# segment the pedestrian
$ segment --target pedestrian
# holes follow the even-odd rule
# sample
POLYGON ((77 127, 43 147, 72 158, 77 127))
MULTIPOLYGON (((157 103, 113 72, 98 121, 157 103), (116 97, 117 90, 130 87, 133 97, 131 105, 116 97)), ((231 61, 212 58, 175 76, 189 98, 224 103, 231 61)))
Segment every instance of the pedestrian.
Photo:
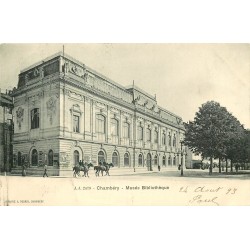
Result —
POLYGON ((43 177, 45 177, 45 174, 48 178, 47 169, 47 165, 45 164, 44 168, 44 172, 43 177))
POLYGON ((159 164, 158 166, 158 171, 160 171, 160 167, 161 168, 159 164))
POLYGON ((181 164, 179 164, 178 169, 179 170, 181 170, 181 164))
POLYGON ((25 164, 23 164, 22 169, 22 176, 26 176, 26 168, 25 164))

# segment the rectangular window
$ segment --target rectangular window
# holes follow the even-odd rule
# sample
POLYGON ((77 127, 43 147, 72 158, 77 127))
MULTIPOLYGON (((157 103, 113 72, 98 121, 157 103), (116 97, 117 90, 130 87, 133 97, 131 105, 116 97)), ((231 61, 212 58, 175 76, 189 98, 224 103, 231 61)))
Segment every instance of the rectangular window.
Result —
POLYGON ((146 132, 146 140, 150 142, 151 140, 151 130, 148 128, 146 132))
POLYGON ((143 140, 143 128, 142 127, 138 127, 138 140, 143 140))
POLYGON ((112 118, 111 121, 111 135, 116 136, 118 136, 118 128, 119 130, 118 125, 118 121, 117 120, 112 118))
POLYGON ((97 133, 101 133, 105 134, 105 117, 101 115, 97 115, 96 118, 96 131, 97 133))
POLYGON ((73 115, 73 132, 79 133, 80 132, 79 127, 79 116, 75 115, 73 115))
POLYGON ((124 123, 124 128, 123 126, 124 132, 124 138, 129 138, 130 137, 129 133, 129 129, 130 127, 128 123, 124 123))
POLYGON ((34 129, 39 128, 39 110, 38 108, 34 108, 36 109, 31 110, 31 129, 34 129))
POLYGON ((157 143, 158 143, 158 131, 155 131, 154 134, 154 142, 157 143))
POLYGON ((166 145, 166 136, 164 132, 162 135, 162 145, 166 145))

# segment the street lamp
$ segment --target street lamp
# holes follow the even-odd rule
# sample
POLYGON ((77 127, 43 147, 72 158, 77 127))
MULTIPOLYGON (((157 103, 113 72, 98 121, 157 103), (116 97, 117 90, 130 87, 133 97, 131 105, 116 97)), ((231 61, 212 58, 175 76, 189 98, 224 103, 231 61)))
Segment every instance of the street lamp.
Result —
POLYGON ((180 141, 181 147, 181 176, 183 176, 183 153, 182 146, 184 142, 182 141, 180 141))

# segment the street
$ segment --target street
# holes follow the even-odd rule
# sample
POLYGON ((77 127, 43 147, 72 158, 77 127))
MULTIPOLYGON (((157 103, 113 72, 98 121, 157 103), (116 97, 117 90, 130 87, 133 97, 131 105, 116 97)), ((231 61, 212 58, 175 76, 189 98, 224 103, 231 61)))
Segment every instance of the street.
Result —
POLYGON ((249 195, 250 185, 250 173, 229 175, 214 173, 211 177, 206 170, 184 170, 184 176, 180 177, 180 171, 173 169, 163 169, 160 171, 146 171, 146 169, 136 169, 135 173, 132 168, 114 168, 110 170, 110 176, 104 176, 96 177, 93 168, 89 173, 90 178, 84 177, 52 177, 44 178, 40 176, 0 176, 1 196, 1 205, 40 205, 125 205, 226 205, 250 205, 250 199, 249 195))

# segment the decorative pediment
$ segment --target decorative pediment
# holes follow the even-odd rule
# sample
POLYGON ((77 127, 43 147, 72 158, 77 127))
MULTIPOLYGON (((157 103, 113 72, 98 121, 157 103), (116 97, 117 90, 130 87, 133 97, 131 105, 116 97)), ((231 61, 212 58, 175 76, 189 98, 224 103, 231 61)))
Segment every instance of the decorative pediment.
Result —
POLYGON ((98 102, 95 103, 95 104, 97 108, 101 109, 106 110, 106 105, 102 103, 98 102))
POLYGON ((119 110, 115 108, 111 107, 110 110, 112 112, 118 114, 119 112, 119 110))
POLYGON ((72 62, 65 60, 63 67, 63 70, 66 74, 67 73, 69 72, 82 78, 86 81, 84 82, 87 83, 88 79, 88 74, 86 68, 84 64, 81 66, 78 65, 72 62))

